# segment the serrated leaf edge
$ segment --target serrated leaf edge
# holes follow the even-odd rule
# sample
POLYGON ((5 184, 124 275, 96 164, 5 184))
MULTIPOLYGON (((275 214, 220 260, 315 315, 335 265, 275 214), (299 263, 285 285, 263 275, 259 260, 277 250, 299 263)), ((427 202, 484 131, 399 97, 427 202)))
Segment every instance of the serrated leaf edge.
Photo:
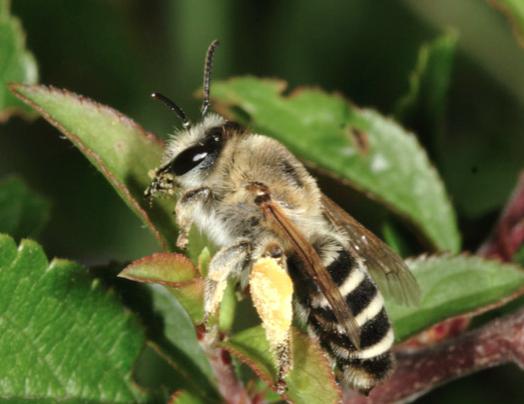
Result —
MULTIPOLYGON (((51 272, 61 265, 71 265, 79 269, 86 269, 80 264, 71 260, 60 258, 54 258, 50 261, 42 246, 37 242, 31 239, 25 238, 21 240, 17 245, 14 239, 10 236, 0 232, 0 239, 7 240, 10 245, 16 249, 16 254, 7 268, 7 270, 14 265, 25 249, 34 249, 36 253, 43 258, 45 267, 43 273, 51 272)), ((126 387, 131 395, 138 399, 144 399, 147 393, 146 389, 136 383, 133 377, 134 369, 134 365, 127 374, 128 379, 124 380, 126 387), (129 384, 135 388, 135 392, 130 388, 129 384)), ((133 313, 126 307, 122 304, 122 314, 126 321, 132 320, 136 323, 138 327, 142 328, 134 317, 133 313)), ((103 289, 98 279, 94 278, 91 284, 91 290, 103 289)), ((109 288, 105 292, 105 296, 111 296, 117 298, 114 290, 109 288)), ((73 399, 76 400, 80 397, 65 396, 60 399, 66 401, 73 399)), ((100 403, 114 403, 115 401, 96 400, 100 403)), ((18 397, 3 397, 10 399, 15 399, 18 397)), ((38 396, 40 397, 33 397, 37 399, 48 398, 38 396)), ((145 344, 141 349, 142 351, 145 347, 145 344)), ((54 400, 55 397, 48 397, 54 400)), ((28 397, 24 397, 26 400, 28 397)))
POLYGON ((24 94, 23 91, 32 92, 45 92, 62 96, 68 97, 82 105, 86 105, 100 111, 108 113, 115 116, 118 121, 132 128, 142 136, 149 140, 157 143, 163 147, 163 142, 129 118, 111 107, 99 103, 89 98, 64 89, 60 89, 53 86, 39 85, 30 85, 19 83, 10 83, 8 86, 11 92, 18 98, 34 109, 52 125, 64 134, 87 156, 96 161, 95 167, 102 173, 122 197, 130 206, 133 211, 139 216, 156 238, 164 249, 169 249, 169 243, 151 220, 147 212, 134 197, 124 183, 117 179, 96 152, 84 144, 80 137, 67 129, 60 123, 49 113, 37 103, 24 94))

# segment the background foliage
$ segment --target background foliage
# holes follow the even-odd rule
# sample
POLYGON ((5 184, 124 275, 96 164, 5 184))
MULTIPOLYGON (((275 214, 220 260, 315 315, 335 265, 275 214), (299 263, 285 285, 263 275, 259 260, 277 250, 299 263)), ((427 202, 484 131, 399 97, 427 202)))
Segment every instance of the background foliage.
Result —
MULTIPOLYGON (((51 0, 38 7, 30 0, 16 0, 9 8, 19 21, 8 18, 8 1, 0 2, 0 73, 10 81, 40 82, 68 89, 114 107, 160 137, 169 134, 177 123, 172 115, 148 99, 152 89, 167 93, 196 118, 199 102, 192 96, 200 84, 204 51, 213 37, 222 39, 215 66, 216 79, 245 74, 278 77, 287 81, 290 90, 305 84, 340 93, 357 105, 368 107, 397 120, 414 132, 438 171, 455 210, 462 241, 462 250, 473 251, 486 239, 514 185, 524 160, 524 50, 518 46, 522 41, 522 7, 519 1, 415 0, 376 3, 363 0, 329 1, 246 2, 226 0, 220 2, 188 1, 103 1, 79 2, 51 0)), ((0 127, 0 231, 10 233, 18 243, 23 236, 35 237, 49 256, 67 257, 88 266, 107 265, 109 260, 129 261, 158 251, 158 244, 108 183, 71 144, 57 136, 57 131, 41 119, 30 123, 14 117, 0 127)), ((364 194, 342 186, 322 169, 318 173, 322 187, 351 208, 350 212, 408 256, 428 250, 428 243, 414 236, 413 230, 380 203, 393 195, 379 183, 374 190, 383 197, 369 199, 364 194)), ((465 402, 523 401, 522 374, 510 365, 471 376, 436 390, 422 398, 420 402, 450 401, 465 402)), ((195 356, 194 345, 181 343, 171 353, 182 365, 169 380, 182 380, 181 386, 199 376, 213 384, 205 359, 198 359, 194 368, 183 359, 195 356)), ((244 118, 249 114, 265 133, 279 130, 265 126, 243 102, 253 101, 237 90, 234 111, 244 118)), ((458 238, 453 229, 433 236, 433 249, 458 250, 458 238)), ((153 376, 146 369, 159 369, 158 346, 169 346, 155 339, 143 364, 143 380, 153 376)), ((180 303, 153 289, 146 307, 167 308, 180 303)), ((12 107, 24 108, 25 116, 32 113, 2 87, 0 105, 5 110, 12 107)), ((169 324, 190 323, 188 317, 166 321, 166 331, 169 324)), ((64 271, 78 271, 76 264, 60 263, 64 271)), ((131 288, 119 298, 131 300, 137 290, 131 288)), ((187 341, 188 336, 172 335, 170 341, 187 341)), ((141 395, 132 387, 127 387, 123 394, 141 395)), ((307 160, 315 157, 315 150, 308 150, 307 160)), ((214 397, 213 387, 209 387, 206 398, 214 397)), ((147 164, 137 155, 137 167, 147 164)), ((40 258, 42 272, 49 262, 40 258)), ((26 250, 38 248, 31 244, 24 244, 26 250)), ((104 299, 94 291, 92 299, 104 299)), ((73 393, 56 389, 65 396, 73 393)), ((518 274, 510 282, 520 282, 518 274)), ((134 322, 122 326, 137 327, 134 322)))

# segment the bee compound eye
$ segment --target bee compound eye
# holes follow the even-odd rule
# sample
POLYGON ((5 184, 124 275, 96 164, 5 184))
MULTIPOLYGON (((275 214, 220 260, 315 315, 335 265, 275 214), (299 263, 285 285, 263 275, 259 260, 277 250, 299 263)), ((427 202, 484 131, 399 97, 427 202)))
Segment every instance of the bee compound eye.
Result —
POLYGON ((183 175, 192 169, 197 166, 207 157, 208 153, 204 147, 206 146, 198 145, 189 148, 180 153, 172 162, 169 167, 170 172, 177 176, 183 175))
POLYGON ((222 131, 221 127, 216 127, 208 130, 203 142, 188 148, 180 153, 172 162, 169 166, 169 171, 175 175, 178 176, 185 174, 202 163, 207 167, 213 163, 222 147, 223 143, 222 131))

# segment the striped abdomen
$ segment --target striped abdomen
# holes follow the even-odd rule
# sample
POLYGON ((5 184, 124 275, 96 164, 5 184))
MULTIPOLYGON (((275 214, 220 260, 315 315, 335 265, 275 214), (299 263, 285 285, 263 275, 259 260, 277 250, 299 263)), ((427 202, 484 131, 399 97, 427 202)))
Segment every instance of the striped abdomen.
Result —
POLYGON ((307 321, 312 332, 317 335, 322 346, 336 362, 337 366, 343 373, 344 382, 364 393, 368 392, 381 380, 388 375, 393 365, 393 359, 390 349, 394 340, 393 332, 386 313, 382 296, 366 272, 362 262, 355 259, 341 246, 336 250, 327 253, 319 246, 318 251, 326 268, 339 288, 356 320, 360 328, 360 350, 356 350, 343 328, 339 326, 333 313, 325 297, 318 292, 318 288, 308 279, 303 277, 297 267, 298 262, 294 256, 288 259, 290 274, 296 284, 295 288, 298 300, 308 313, 307 321))

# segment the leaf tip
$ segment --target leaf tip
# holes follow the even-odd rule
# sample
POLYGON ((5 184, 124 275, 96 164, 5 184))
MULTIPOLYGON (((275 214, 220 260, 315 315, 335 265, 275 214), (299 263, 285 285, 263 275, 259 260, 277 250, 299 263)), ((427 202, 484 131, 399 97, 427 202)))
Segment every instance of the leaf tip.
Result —
POLYGON ((128 268, 130 267, 125 267, 121 272, 116 275, 117 277, 129 280, 131 280, 135 281, 136 279, 130 274, 128 268))

